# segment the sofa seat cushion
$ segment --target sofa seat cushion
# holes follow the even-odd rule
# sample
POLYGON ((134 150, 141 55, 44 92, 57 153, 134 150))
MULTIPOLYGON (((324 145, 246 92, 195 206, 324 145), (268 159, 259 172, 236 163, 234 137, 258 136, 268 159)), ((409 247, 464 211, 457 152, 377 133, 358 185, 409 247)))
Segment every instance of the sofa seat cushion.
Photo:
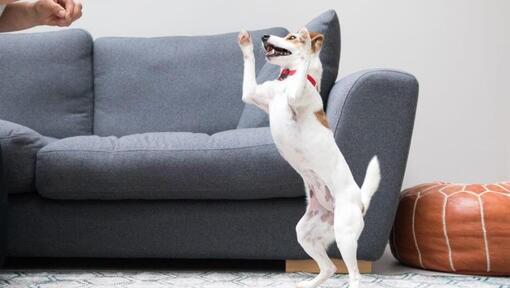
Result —
POLYGON ((298 197, 304 195, 301 179, 285 161, 280 157, 274 144, 268 128, 255 128, 226 131, 210 135, 200 133, 174 132, 137 134, 121 137, 78 136, 59 140, 43 148, 37 155, 36 186, 38 193, 45 197, 55 199, 233 199, 254 199, 280 197, 298 197))

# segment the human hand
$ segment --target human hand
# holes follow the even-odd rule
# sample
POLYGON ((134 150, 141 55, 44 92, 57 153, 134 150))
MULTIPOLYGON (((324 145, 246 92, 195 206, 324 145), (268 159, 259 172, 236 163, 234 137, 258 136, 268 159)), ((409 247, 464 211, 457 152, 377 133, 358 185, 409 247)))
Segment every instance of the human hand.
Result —
POLYGON ((32 4, 33 17, 36 25, 46 25, 64 27, 68 26, 82 16, 82 4, 76 0, 38 0, 32 4))

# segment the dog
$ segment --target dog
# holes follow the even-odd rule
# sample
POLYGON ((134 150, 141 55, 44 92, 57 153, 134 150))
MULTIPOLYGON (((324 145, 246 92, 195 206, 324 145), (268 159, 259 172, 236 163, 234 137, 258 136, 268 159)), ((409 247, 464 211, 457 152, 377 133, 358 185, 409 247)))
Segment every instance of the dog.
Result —
POLYGON ((323 35, 303 28, 296 33, 291 33, 284 37, 265 34, 262 38, 266 61, 282 68, 278 79, 258 85, 256 81, 255 60, 251 35, 244 30, 239 33, 238 40, 244 59, 244 71, 242 89, 242 99, 245 103, 252 104, 269 114, 270 129, 275 145, 282 156, 303 179, 307 198, 306 212, 296 226, 297 239, 304 250, 319 265, 320 273, 311 280, 298 283, 296 287, 305 288, 317 287, 336 272, 336 267, 327 254, 327 249, 335 240, 349 273, 349 284, 351 288, 358 288, 361 276, 357 264, 357 252, 358 240, 364 226, 364 216, 369 206, 371 198, 378 188, 381 178, 377 155, 370 159, 362 187, 357 185, 346 161, 337 145, 324 110, 320 90, 322 67, 319 55, 325 39, 323 35))

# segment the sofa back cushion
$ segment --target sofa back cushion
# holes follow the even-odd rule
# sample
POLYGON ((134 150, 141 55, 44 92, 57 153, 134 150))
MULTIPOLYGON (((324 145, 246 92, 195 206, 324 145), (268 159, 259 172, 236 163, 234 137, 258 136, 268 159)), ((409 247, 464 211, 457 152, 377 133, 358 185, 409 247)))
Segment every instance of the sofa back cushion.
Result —
MULTIPOLYGON (((197 132, 212 134, 216 132, 236 128, 244 105, 241 100, 243 69, 243 58, 237 42, 237 32, 227 34, 207 36, 183 36, 152 38, 101 38, 95 41, 94 51, 95 100, 94 134, 104 136, 122 136, 136 133, 176 131, 197 132)), ((264 62, 260 37, 264 34, 275 34, 284 35, 288 32, 281 27, 253 32, 257 58, 257 71, 261 68, 264 62)))
POLYGON ((0 34, 0 119, 6 120, 26 126, 46 136, 61 138, 71 136, 92 134, 93 81, 92 76, 92 39, 87 32, 80 30, 64 30, 66 31, 26 34, 0 34))

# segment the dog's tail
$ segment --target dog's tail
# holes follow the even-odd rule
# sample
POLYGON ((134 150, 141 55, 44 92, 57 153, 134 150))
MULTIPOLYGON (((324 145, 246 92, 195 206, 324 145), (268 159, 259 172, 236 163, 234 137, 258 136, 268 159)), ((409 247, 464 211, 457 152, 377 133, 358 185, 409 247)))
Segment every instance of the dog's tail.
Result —
POLYGON ((378 189, 381 177, 380 172, 380 167, 378 157, 374 156, 370 161, 368 165, 366 173, 361 189, 361 199, 363 207, 363 214, 365 214, 369 207, 370 201, 373 195, 378 189))

